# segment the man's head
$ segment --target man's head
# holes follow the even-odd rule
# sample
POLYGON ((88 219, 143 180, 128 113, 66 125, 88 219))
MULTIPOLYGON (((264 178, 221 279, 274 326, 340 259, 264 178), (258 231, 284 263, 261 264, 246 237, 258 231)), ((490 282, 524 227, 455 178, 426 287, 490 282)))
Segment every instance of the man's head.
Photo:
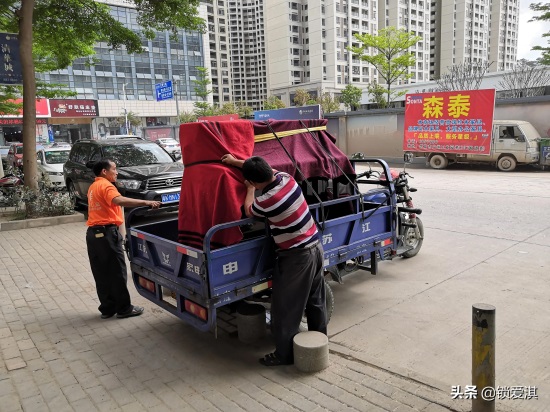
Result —
POLYGON ((257 156, 253 156, 245 160, 242 167, 243 177, 250 182, 262 184, 263 183, 270 183, 273 179, 273 171, 270 165, 261 157, 257 156))
POLYGON ((110 159, 106 158, 102 158, 102 159, 95 163, 93 167, 93 171, 96 176, 105 178, 111 182, 115 182, 118 174, 118 172, 116 168, 116 164, 110 159))

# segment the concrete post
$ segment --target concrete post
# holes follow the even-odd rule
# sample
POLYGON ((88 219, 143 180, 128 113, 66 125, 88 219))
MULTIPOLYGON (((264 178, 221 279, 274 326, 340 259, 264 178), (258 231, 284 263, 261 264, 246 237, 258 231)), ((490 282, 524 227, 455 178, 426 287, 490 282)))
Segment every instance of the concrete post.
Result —
POLYGON ((487 304, 479 303, 472 306, 472 383, 477 389, 477 395, 475 399, 472 399, 472 412, 495 412, 495 323, 495 307, 487 304), (486 390, 483 388, 492 388, 486 390))

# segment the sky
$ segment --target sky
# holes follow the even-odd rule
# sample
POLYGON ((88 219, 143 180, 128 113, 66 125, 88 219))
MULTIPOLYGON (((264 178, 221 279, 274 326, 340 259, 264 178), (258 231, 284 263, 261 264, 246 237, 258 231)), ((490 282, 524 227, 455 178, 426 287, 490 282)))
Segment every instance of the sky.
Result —
POLYGON ((539 0, 520 0, 520 7, 519 26, 518 35, 518 60, 524 58, 530 60, 534 60, 542 55, 540 51, 532 51, 531 48, 536 45, 545 46, 548 39, 540 37, 544 33, 550 31, 550 22, 528 22, 532 17, 534 12, 529 9, 530 3, 541 1, 539 0))

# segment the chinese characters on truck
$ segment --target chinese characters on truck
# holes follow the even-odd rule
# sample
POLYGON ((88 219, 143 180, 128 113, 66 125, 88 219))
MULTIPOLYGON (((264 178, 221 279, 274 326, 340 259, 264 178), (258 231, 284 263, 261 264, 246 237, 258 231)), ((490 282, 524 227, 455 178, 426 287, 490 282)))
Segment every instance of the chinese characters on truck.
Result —
POLYGON ((410 151, 464 153, 489 154, 491 145, 492 125, 495 90, 473 90, 466 92, 439 92, 410 95, 406 95, 404 151, 410 151))

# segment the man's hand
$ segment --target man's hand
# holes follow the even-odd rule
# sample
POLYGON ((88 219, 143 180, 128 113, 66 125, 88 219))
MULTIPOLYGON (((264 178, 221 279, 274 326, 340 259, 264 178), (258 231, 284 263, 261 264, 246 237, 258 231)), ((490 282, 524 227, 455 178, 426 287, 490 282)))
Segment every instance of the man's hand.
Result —
POLYGON ((231 166, 242 168, 243 162, 245 161, 236 159, 233 155, 229 154, 224 154, 221 159, 222 163, 231 166))
POLYGON ((146 206, 150 206, 153 209, 157 209, 161 206, 161 202, 157 201, 144 201, 146 202, 146 206))
POLYGON ((221 159, 222 163, 229 165, 233 165, 233 162, 236 160, 234 156, 230 154, 224 154, 221 159))

